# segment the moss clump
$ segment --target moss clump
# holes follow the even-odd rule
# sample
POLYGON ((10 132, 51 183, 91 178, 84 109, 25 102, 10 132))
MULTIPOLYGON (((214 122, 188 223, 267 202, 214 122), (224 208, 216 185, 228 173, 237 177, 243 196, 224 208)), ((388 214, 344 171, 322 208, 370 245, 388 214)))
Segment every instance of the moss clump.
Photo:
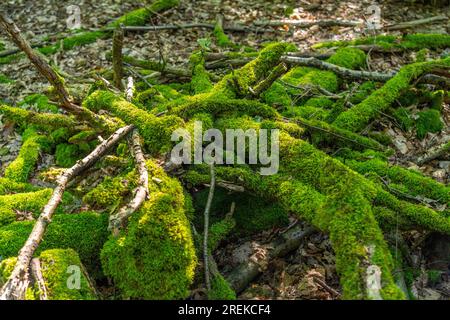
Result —
POLYGON ((112 27, 116 27, 121 25, 119 24, 123 24, 127 26, 141 26, 145 25, 148 20, 156 13, 158 13, 176 6, 179 4, 179 0, 157 0, 150 4, 149 6, 132 11, 122 16, 108 26, 112 27))
POLYGON ((391 113, 394 117, 398 123, 401 129, 407 132, 408 131, 414 126, 414 120, 412 117, 411 113, 408 109, 401 107, 399 108, 393 109, 391 113))
POLYGON ((113 278, 117 286, 125 297, 149 299, 176 299, 185 298, 188 294, 188 289, 193 279, 196 259, 194 246, 188 220, 184 213, 185 203, 182 187, 176 180, 168 177, 162 169, 152 162, 148 160, 147 165, 150 177, 156 177, 162 180, 159 184, 150 179, 149 187, 151 198, 145 202, 139 211, 133 214, 126 229, 121 232, 118 238, 111 238, 104 246, 101 253, 102 264, 105 274, 113 278))
POLYGON ((38 111, 42 112, 57 113, 58 111, 58 107, 54 105, 49 103, 49 99, 46 95, 38 94, 34 94, 26 97, 17 105, 23 108, 28 106, 34 106, 38 111))
POLYGON ((172 143, 170 137, 173 131, 178 128, 183 127, 183 122, 180 118, 173 116, 158 117, 138 108, 131 103, 122 98, 117 96, 112 93, 104 91, 96 91, 84 100, 84 106, 94 111, 105 110, 109 111, 127 123, 132 123, 138 128, 140 133, 144 139, 147 147, 152 152, 159 152, 168 151, 172 143))
POLYGON ((224 32, 224 31, 221 25, 217 23, 216 24, 213 30, 213 34, 216 40, 217 45, 221 47, 232 47, 234 44, 224 32))
POLYGON ((363 67, 366 63, 366 54, 361 49, 352 48, 344 47, 346 48, 341 48, 337 50, 335 54, 330 57, 327 62, 346 68, 351 69, 358 69, 363 67))
POLYGON ((61 49, 66 50, 70 50, 78 46, 82 46, 87 44, 94 43, 97 39, 105 37, 107 34, 103 31, 89 31, 87 32, 82 32, 73 36, 68 37, 62 40, 62 46, 60 43, 48 46, 43 47, 38 49, 38 51, 45 55, 53 54, 57 52, 61 49))
POLYGON ((211 283, 211 289, 208 293, 208 299, 211 300, 236 300, 236 294, 229 284, 223 277, 222 275, 218 274, 212 278, 211 283))
POLYGON ((101 183, 91 190, 83 197, 83 201, 88 204, 95 208, 106 208, 111 206, 115 208, 120 204, 122 200, 135 186, 135 182, 130 174, 123 176, 118 176, 113 178, 109 177, 105 177, 105 178, 101 183))
POLYGON ((13 80, 9 79, 6 75, 2 74, 0 74, 0 84, 8 84, 14 82, 13 80))
MULTIPOLYGON (((107 231, 108 219, 107 215, 102 215, 92 212, 85 212, 77 214, 56 214, 49 225, 42 242, 37 250, 37 254, 43 250, 58 248, 70 248, 76 251, 87 268, 95 274, 99 274, 99 253, 110 232, 107 231)), ((18 221, 0 228, 0 256, 6 258, 16 256, 31 232, 35 221, 18 221)))
POLYGON ((79 150, 78 146, 73 144, 62 143, 57 145, 55 153, 55 157, 56 163, 59 166, 68 168, 69 167, 73 166, 79 158, 79 150))
POLYGON ((3 195, 11 193, 16 193, 27 192, 36 191, 40 187, 36 187, 31 184, 27 183, 17 182, 11 180, 3 177, 0 177, 0 195, 3 195))
POLYGON ((26 182, 31 172, 33 171, 39 156, 39 154, 41 147, 42 136, 38 135, 35 130, 30 128, 25 131, 22 136, 23 143, 18 156, 13 162, 9 164, 5 171, 5 178, 9 179, 15 182, 26 182))
POLYGON ((39 128, 49 131, 58 130, 55 128, 73 128, 76 124, 75 120, 71 117, 60 114, 44 113, 35 112, 0 104, 0 114, 4 115, 8 119, 21 125, 21 127, 27 128, 28 126, 33 125, 39 128))
POLYGON ((355 94, 352 95, 349 101, 354 104, 360 103, 361 102, 366 98, 374 91, 376 90, 376 85, 374 82, 370 81, 365 81, 367 82, 362 83, 357 89, 355 94))
POLYGON ((450 67, 450 58, 422 63, 416 63, 404 66, 400 70, 393 78, 386 82, 384 86, 374 92, 367 98, 365 100, 339 115, 334 122, 336 126, 341 127, 354 132, 358 132, 364 129, 370 121, 379 116, 380 112, 384 111, 399 97, 402 92, 408 88, 411 81, 412 81, 428 70, 429 70, 438 66, 445 67, 450 67))
POLYGON ((191 56, 190 61, 192 68, 191 91, 195 94, 206 92, 210 91, 213 86, 211 82, 208 74, 205 69, 204 64, 204 59, 203 52, 196 52, 191 56))
POLYGON ((440 111, 433 109, 429 109, 429 110, 418 112, 418 118, 416 121, 417 136, 419 139, 423 139, 427 133, 435 133, 440 132, 443 128, 443 124, 440 117, 440 111))
MULTIPOLYGON (((48 300, 96 300, 97 297, 91 285, 87 275, 83 271, 83 267, 77 252, 71 249, 51 249, 42 252, 39 257, 41 265, 42 276, 44 280, 48 295, 48 300), (79 287, 69 288, 71 272, 75 272, 80 271, 79 287)), ((35 286, 35 295, 39 297, 39 290, 37 286, 35 286)))
POLYGON ((0 195, 0 226, 6 225, 15 221, 17 217, 17 212, 31 212, 35 214, 35 215, 39 214, 42 209, 50 198, 52 191, 51 189, 45 189, 35 192, 21 193, 9 195, 0 195))

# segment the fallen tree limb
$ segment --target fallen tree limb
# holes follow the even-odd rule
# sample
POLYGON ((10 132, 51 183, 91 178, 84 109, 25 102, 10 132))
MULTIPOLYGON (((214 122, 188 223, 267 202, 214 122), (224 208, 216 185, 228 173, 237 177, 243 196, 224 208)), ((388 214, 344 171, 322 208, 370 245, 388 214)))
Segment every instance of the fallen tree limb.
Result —
MULTIPOLYGON (((386 82, 395 76, 397 74, 395 72, 389 73, 371 72, 358 70, 353 70, 338 66, 318 59, 314 57, 302 58, 304 57, 286 56, 282 56, 281 60, 294 65, 314 67, 324 70, 328 70, 334 72, 340 76, 346 78, 360 80, 370 80, 378 82, 386 82)), ((450 84, 450 80, 448 78, 430 74, 427 74, 419 78, 419 83, 424 83, 439 84, 443 83, 450 84)))
POLYGON ((2 12, 0 12, 0 25, 8 34, 14 43, 27 55, 29 59, 38 70, 50 83, 55 89, 59 97, 62 104, 62 108, 67 111, 90 123, 94 126, 103 129, 107 128, 109 123, 105 117, 101 117, 94 113, 73 103, 71 98, 66 88, 65 88, 63 79, 54 71, 44 59, 35 52, 33 50, 27 41, 21 36, 19 28, 15 25, 13 21, 2 12))
POLYGON ((19 300, 24 299, 26 290, 30 282, 28 269, 33 255, 40 243, 48 226, 51 222, 54 213, 61 200, 66 187, 70 180, 84 170, 91 166, 113 146, 133 129, 133 126, 126 126, 118 130, 106 140, 100 144, 87 156, 78 162, 72 167, 64 171, 62 175, 58 177, 57 187, 54 190, 50 199, 37 220, 29 237, 20 251, 13 271, 11 275, 0 291, 0 300, 19 300))
POLYGON ((271 243, 259 247, 258 250, 264 250, 266 254, 258 254, 258 252, 254 252, 247 261, 243 263, 233 270, 230 274, 226 275, 226 279, 237 293, 242 292, 252 280, 256 278, 267 266, 269 262, 275 258, 283 256, 296 249, 301 244, 303 240, 313 232, 314 228, 310 227, 302 228, 300 226, 296 226, 281 235, 271 243))
POLYGON ((449 19, 448 17, 443 15, 438 15, 440 16, 437 16, 426 18, 415 20, 398 23, 386 26, 385 29, 391 31, 396 30, 400 30, 405 29, 414 28, 421 25, 438 23, 446 21, 450 20, 449 19))
POLYGON ((111 216, 109 222, 109 228, 114 236, 118 236, 121 229, 125 228, 129 217, 140 208, 143 203, 149 196, 148 184, 149 182, 149 177, 145 161, 144 153, 143 153, 140 141, 140 137, 136 129, 134 130, 129 141, 131 152, 135 160, 139 176, 138 187, 136 188, 134 197, 128 204, 120 209, 117 214, 111 216))
POLYGON ((30 268, 31 266, 31 272, 35 282, 37 283, 39 295, 39 300, 48 300, 48 294, 46 285, 42 273, 41 266, 39 258, 33 258, 31 261, 30 268))
POLYGON ((299 20, 277 21, 257 21, 253 23, 256 26, 262 26, 279 27, 287 25, 290 26, 304 28, 310 27, 316 25, 323 27, 339 26, 346 27, 352 27, 360 25, 364 22, 360 21, 342 20, 339 19, 326 19, 322 20, 299 20))
POLYGON ((209 215, 214 195, 215 187, 215 175, 214 164, 210 164, 210 173, 211 179, 209 191, 207 201, 204 212, 204 224, 203 247, 203 251, 205 275, 205 281, 207 291, 211 290, 208 258, 209 254, 208 245, 209 221, 209 215))

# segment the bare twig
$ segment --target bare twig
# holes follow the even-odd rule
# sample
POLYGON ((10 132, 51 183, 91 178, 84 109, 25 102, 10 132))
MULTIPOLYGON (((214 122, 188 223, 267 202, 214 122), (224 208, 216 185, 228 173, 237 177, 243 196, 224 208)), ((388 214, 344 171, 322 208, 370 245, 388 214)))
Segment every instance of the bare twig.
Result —
POLYGON ((214 194, 215 186, 215 174, 214 165, 213 162, 210 166, 211 181, 210 186, 207 202, 205 207, 204 216, 204 228, 203 251, 204 260, 205 276, 205 281, 206 287, 208 291, 211 289, 209 269, 208 256, 209 256, 208 245, 209 220, 209 215, 214 194))
POLYGON ((421 25, 428 24, 440 23, 441 22, 447 21, 450 19, 446 16, 444 15, 440 15, 438 16, 437 16, 426 18, 410 21, 398 23, 386 26, 385 29, 390 31, 397 30, 405 29, 414 28, 421 25))
POLYGON ((146 166, 144 154, 141 146, 140 137, 136 129, 134 130, 131 136, 129 143, 133 156, 135 160, 139 177, 138 186, 135 191, 135 195, 131 201, 120 209, 117 214, 111 216, 109 222, 109 230, 111 230, 114 236, 118 236, 120 230, 126 227, 127 220, 133 213, 137 211, 148 197, 149 193, 148 187, 149 179, 148 171, 146 166))
POLYGON ((23 299, 30 280, 28 270, 33 254, 41 242, 48 225, 51 223, 52 217, 57 207, 61 201, 64 192, 69 181, 84 170, 91 166, 113 146, 133 129, 133 126, 126 126, 118 130, 107 139, 100 144, 87 156, 78 162, 72 167, 64 171, 57 179, 57 186, 54 190, 52 195, 36 222, 30 235, 19 253, 16 264, 9 278, 0 291, 0 300, 10 300, 23 299))

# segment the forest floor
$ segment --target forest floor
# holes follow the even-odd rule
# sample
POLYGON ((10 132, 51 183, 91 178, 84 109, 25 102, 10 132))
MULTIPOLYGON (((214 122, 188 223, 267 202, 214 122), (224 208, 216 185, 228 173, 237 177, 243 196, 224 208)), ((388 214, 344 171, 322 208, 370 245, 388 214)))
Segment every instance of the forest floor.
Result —
MULTIPOLYGON (((182 1, 179 7, 160 14, 151 21, 153 25, 213 21, 217 13, 222 13, 226 23, 250 24, 255 21, 270 20, 313 20, 328 19, 363 20, 368 18, 367 8, 373 1, 339 1, 323 0, 273 1, 198 0, 194 1, 182 1)), ((315 232, 305 240, 297 250, 285 257, 271 261, 266 271, 246 290, 238 296, 245 299, 339 299, 340 286, 334 265, 334 254, 327 235, 315 232), (327 285, 316 282, 317 278, 322 279, 327 285)), ((86 29, 99 28, 130 10, 141 7, 145 1, 122 1, 114 0, 92 1, 85 0, 67 1, 62 6, 59 0, 4 0, 1 5, 14 20, 29 41, 38 42, 48 36, 68 32, 66 25, 66 7, 72 4, 80 6, 82 27, 86 29)), ((124 44, 124 53, 140 59, 159 59, 163 57, 169 64, 187 67, 190 55, 198 46, 197 39, 211 37, 211 31, 198 28, 183 30, 127 33, 124 44)), ((308 50, 312 44, 325 40, 347 40, 373 34, 360 27, 318 27, 299 28, 286 26, 274 28, 261 26, 260 32, 226 32, 231 40, 237 44, 258 48, 264 43, 270 41, 285 41, 293 43, 301 50, 308 50)), ((448 184, 450 177, 450 161, 432 161, 420 167, 409 161, 410 157, 421 154, 432 145, 436 145, 450 140, 450 107, 445 105, 442 115, 445 126, 439 134, 429 134, 421 141, 413 135, 403 132, 386 119, 380 118, 385 131, 392 139, 397 151, 389 162, 417 169, 440 182, 448 184)), ((78 47, 68 51, 61 51, 49 56, 50 60, 66 74, 74 78, 84 78, 90 71, 111 68, 111 61, 106 57, 112 46, 112 39, 99 39, 94 43, 78 47)), ((0 65, 0 74, 11 80, 7 83, 0 83, 0 100, 13 106, 31 93, 44 92, 48 85, 26 58, 13 63, 0 65)), ((220 269, 225 273, 247 257, 245 248, 266 244, 280 229, 275 228, 246 237, 230 239, 217 250, 215 257, 220 269), (242 257, 235 254, 238 247, 242 248, 242 257)), ((383 1, 379 5, 381 9, 381 24, 385 25, 439 15, 450 17, 450 8, 406 4, 406 1, 383 1)), ((440 266, 432 269, 445 270, 437 280, 425 272, 414 278, 414 286, 420 299, 448 299, 450 295, 450 266, 440 266)), ((423 271, 433 264, 439 264, 442 255, 448 254, 448 249, 434 250, 421 232, 412 231, 406 238, 411 254, 411 259, 423 271)), ((378 53, 369 53, 368 66, 370 71, 390 72, 398 70, 400 66, 413 62, 415 58, 414 53, 403 52, 389 55, 378 53)), ((21 145, 21 136, 0 122, 0 173, 17 155, 21 145)), ((413 32, 449 33, 450 25, 448 21, 416 28, 413 32)), ((54 160, 51 155, 47 155, 40 160, 39 167, 53 166, 54 160)), ((5 49, 12 49, 16 47, 0 32, 0 41, 5 44, 5 49)), ((223 50, 212 44, 213 51, 218 52, 223 50)), ((388 34, 401 35, 402 31, 393 31, 388 34)), ((435 52, 428 58, 435 58, 441 53, 435 52)), ((291 216, 291 225, 299 222, 291 216)))

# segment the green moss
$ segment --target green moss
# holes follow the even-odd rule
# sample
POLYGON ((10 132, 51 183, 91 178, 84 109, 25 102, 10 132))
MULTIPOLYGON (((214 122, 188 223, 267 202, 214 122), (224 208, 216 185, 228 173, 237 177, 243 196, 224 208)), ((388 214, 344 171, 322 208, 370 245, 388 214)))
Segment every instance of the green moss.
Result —
POLYGON ((58 107, 54 105, 49 103, 49 100, 47 96, 40 94, 33 94, 24 98, 18 105, 19 106, 23 108, 29 106, 35 106, 38 111, 42 112, 57 113, 59 109, 58 107))
POLYGON ((191 91, 195 94, 206 92, 210 91, 213 86, 211 82, 208 74, 205 69, 204 65, 205 61, 202 52, 197 52, 191 55, 190 61, 192 68, 191 91))
POLYGON ((358 132, 364 129, 370 121, 379 116, 381 112, 385 111, 400 95, 403 91, 407 89, 412 81, 428 70, 439 66, 443 67, 450 66, 450 58, 422 63, 417 63, 404 66, 400 70, 393 78, 386 82, 384 86, 374 92, 367 98, 365 100, 339 115, 334 122, 336 126, 341 127, 354 132, 358 132))
POLYGON ((224 32, 223 28, 218 24, 216 22, 216 24, 213 30, 213 34, 216 40, 217 45, 221 47, 232 47, 234 44, 224 32))
POLYGON ((9 258, 0 260, 0 286, 3 286, 6 282, 13 271, 15 265, 17 261, 17 257, 13 257, 9 258))
POLYGON ((185 203, 182 187, 176 180, 168 177, 162 169, 152 162, 148 160, 147 165, 150 177, 156 177, 162 180, 159 184, 150 179, 149 187, 151 198, 144 203, 140 210, 131 217, 127 228, 116 238, 112 238, 106 243, 101 252, 102 264, 105 274, 111 277, 124 296, 145 299, 174 299, 185 298, 188 294, 188 289, 193 279, 196 262, 195 251, 189 226, 189 222, 184 213, 185 203))
POLYGON ((36 187, 31 184, 27 183, 13 181, 7 178, 1 177, 0 178, 0 195, 4 195, 10 193, 16 193, 25 192, 36 191, 40 187, 36 187))
POLYGON ((361 49, 352 48, 344 47, 346 48, 341 48, 336 51, 336 53, 331 56, 327 61, 327 62, 349 69, 358 69, 364 67, 366 63, 366 54, 361 49))
POLYGON ((10 79, 5 75, 4 74, 0 74, 0 84, 6 84, 13 83, 14 81, 10 79))
POLYGON ((221 241, 225 239, 226 237, 232 230, 235 227, 236 223, 235 219, 234 219, 230 217, 225 217, 224 219, 211 225, 209 229, 208 242, 208 247, 211 252, 215 250, 219 245, 221 241))
MULTIPOLYGON (((42 252, 39 257, 41 265, 42 276, 46 286, 48 295, 48 300, 95 300, 98 298, 90 284, 86 274, 83 271, 83 267, 77 253, 71 249, 51 249, 42 252), (70 283, 71 272, 75 272, 80 270, 79 279, 79 287, 70 288, 68 284, 70 283), (69 269, 74 267, 77 269, 69 269)), ((36 285, 36 290, 38 295, 38 289, 36 285)), ((74 274, 72 275, 75 277, 78 275, 74 274)))
POLYGON ((84 106, 94 111, 107 110, 127 123, 132 123, 137 127, 145 142, 147 147, 151 152, 168 151, 171 145, 170 136, 174 130, 183 126, 183 122, 180 118, 173 116, 158 117, 138 108, 124 99, 106 91, 96 91, 84 100, 84 106))
POLYGON ((418 118, 416 121, 417 136, 419 139, 423 139, 427 133, 435 133, 439 132, 443 129, 444 125, 440 117, 440 111, 433 109, 424 111, 418 112, 418 118))
POLYGON ((60 49, 69 51, 75 47, 93 43, 97 41, 100 38, 104 38, 107 34, 103 31, 89 31, 85 32, 82 32, 73 36, 68 37, 61 40, 63 44, 59 43, 39 48, 38 51, 44 55, 48 55, 53 54, 59 51, 60 49))
POLYGON ((83 197, 83 201, 88 204, 95 208, 106 208, 111 206, 115 208, 119 205, 123 198, 135 187, 135 183, 132 179, 132 175, 128 174, 124 176, 110 177, 106 177, 101 183, 91 190, 83 197))
MULTIPOLYGON (((109 234, 107 230, 108 218, 106 215, 102 215, 92 212, 85 212, 77 214, 56 214, 49 225, 42 242, 38 248, 36 254, 39 254, 42 250, 60 248, 64 249, 70 248, 76 251, 87 268, 95 274, 99 274, 99 253, 109 234)), ((18 221, 0 228, 0 256, 6 258, 16 256, 31 232, 35 221, 18 221)))
POLYGON ((208 293, 208 299, 211 300, 236 300, 236 294, 229 284, 223 277, 222 275, 218 274, 212 278, 211 283, 211 289, 208 293))
POLYGON ((67 128, 73 128, 76 124, 75 120, 72 117, 60 114, 43 113, 35 112, 0 104, 0 114, 4 115, 8 119, 19 124, 26 129, 29 125, 33 125, 37 127, 48 131, 52 131, 58 128, 64 127, 67 128))
POLYGON ((431 103, 430 108, 433 109, 437 110, 441 112, 442 112, 444 102, 445 94, 444 90, 438 90, 431 93, 431 103))
POLYGON ((408 131, 412 128, 414 124, 414 120, 412 117, 411 113, 408 109, 401 107, 399 108, 393 109, 391 113, 394 117, 398 123, 401 129, 407 132, 408 131))
POLYGON ((314 97, 309 99, 308 99, 305 104, 305 106, 311 106, 311 107, 327 109, 331 108, 333 104, 333 101, 325 97, 314 97))
POLYGON ((166 10, 176 6, 179 4, 179 0, 157 0, 152 3, 146 7, 135 10, 125 14, 109 25, 111 27, 116 27, 122 24, 129 26, 141 26, 145 25, 148 20, 155 14, 166 10))
POLYGON ((80 155, 80 151, 78 146, 74 144, 61 143, 56 146, 55 157, 56 164, 59 166, 69 168, 67 167, 72 167, 76 162, 78 160, 83 157, 80 155))
POLYGON ((375 90, 376 90, 376 85, 374 82, 370 81, 366 81, 359 86, 356 91, 351 97, 349 101, 354 104, 360 103, 361 102, 366 98, 375 90))

